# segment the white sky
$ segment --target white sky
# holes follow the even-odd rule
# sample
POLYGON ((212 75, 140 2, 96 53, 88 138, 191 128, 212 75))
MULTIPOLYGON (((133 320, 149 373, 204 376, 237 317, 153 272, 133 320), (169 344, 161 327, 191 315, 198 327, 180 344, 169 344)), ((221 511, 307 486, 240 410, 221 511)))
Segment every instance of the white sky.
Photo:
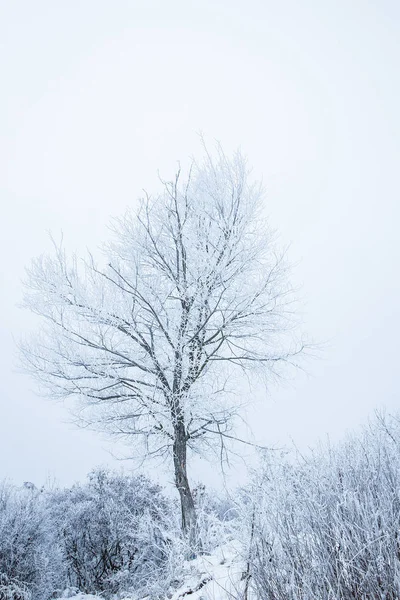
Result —
POLYGON ((4 0, 0 3, 1 75, 0 115, 1 265, 0 330, 1 339, 0 414, 0 475, 41 484, 49 474, 64 483, 83 478, 91 466, 112 462, 105 441, 95 434, 68 426, 66 409, 34 395, 34 383, 15 371, 15 345, 13 341, 33 325, 33 318, 16 307, 22 296, 21 280, 32 257, 50 248, 46 231, 63 232, 67 248, 78 249, 96 246, 107 234, 106 225, 110 215, 118 215, 140 195, 142 188, 155 189, 158 168, 165 177, 172 176, 177 162, 198 151, 200 129, 209 140, 219 139, 228 153, 240 145, 268 189, 267 210, 284 243, 291 243, 290 258, 297 263, 293 279, 306 301, 305 327, 316 340, 330 341, 320 360, 309 364, 309 376, 299 374, 291 384, 273 391, 249 416, 258 442, 282 445, 292 438, 303 448, 328 433, 334 440, 366 419, 377 405, 395 409, 399 404, 399 375, 400 305, 399 264, 400 52, 400 3, 394 0, 326 0, 234 1, 76 0, 60 1, 4 0))

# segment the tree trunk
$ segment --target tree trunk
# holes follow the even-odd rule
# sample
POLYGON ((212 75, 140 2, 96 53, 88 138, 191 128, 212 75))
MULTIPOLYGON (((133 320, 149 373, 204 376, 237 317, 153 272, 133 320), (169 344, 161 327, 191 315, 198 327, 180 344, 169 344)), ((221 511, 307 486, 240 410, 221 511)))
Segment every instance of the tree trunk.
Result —
POLYGON ((175 483, 180 496, 182 520, 182 530, 188 540, 191 550, 195 553, 200 549, 199 545, 197 525, 197 517, 194 502, 187 475, 186 456, 187 458, 187 444, 186 433, 184 423, 178 422, 175 427, 175 437, 173 447, 173 453, 175 476, 175 483))

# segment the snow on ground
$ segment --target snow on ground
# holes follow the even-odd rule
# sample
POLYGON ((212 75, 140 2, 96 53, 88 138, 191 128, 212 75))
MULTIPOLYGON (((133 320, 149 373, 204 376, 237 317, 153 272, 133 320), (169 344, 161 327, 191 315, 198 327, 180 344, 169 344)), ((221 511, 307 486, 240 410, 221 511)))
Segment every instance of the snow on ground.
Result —
MULTIPOLYGON (((245 585, 243 574, 245 570, 245 562, 241 553, 242 549, 240 544, 236 542, 231 542, 216 549, 212 555, 203 555, 193 560, 184 562, 182 574, 185 583, 171 596, 169 600, 239 600, 242 596, 245 585)), ((79 594, 63 600, 98 600, 100 598, 90 595, 79 594)), ((251 600, 250 592, 248 599, 251 600)))
POLYGON ((171 600, 180 600, 183 598, 193 600, 226 600, 239 597, 244 588, 245 582, 242 578, 244 570, 244 565, 243 560, 240 554, 241 548, 239 544, 232 542, 218 548, 212 555, 203 555, 194 560, 185 562, 183 573, 185 577, 185 584, 172 596, 171 600))

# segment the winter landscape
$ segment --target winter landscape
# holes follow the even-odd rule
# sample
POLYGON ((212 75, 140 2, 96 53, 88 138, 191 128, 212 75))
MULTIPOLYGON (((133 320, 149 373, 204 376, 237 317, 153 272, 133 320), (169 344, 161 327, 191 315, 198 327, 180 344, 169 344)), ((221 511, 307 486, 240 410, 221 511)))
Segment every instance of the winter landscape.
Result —
POLYGON ((1 149, 4 160, 2 250, 0 455, 0 600, 400 600, 400 411, 398 401, 398 341, 400 334, 398 206, 400 10, 397 3, 329 2, 216 2, 138 0, 67 2, 17 0, 1 7, 0 29, 5 48, 1 149))

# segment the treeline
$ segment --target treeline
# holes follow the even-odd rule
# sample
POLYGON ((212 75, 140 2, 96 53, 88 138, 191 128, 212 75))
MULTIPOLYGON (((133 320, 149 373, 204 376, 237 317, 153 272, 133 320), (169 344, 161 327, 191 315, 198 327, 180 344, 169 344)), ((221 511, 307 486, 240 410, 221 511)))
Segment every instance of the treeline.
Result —
MULTIPOLYGON (((356 436, 349 436, 338 446, 323 445, 305 456, 295 452, 269 452, 262 456, 261 465, 248 486, 229 498, 220 498, 200 487, 195 491, 201 542, 204 552, 211 552, 220 544, 233 539, 241 542, 243 557, 243 587, 236 600, 243 600, 245 596, 262 600, 394 600, 400 598, 400 425, 398 417, 378 417, 356 436)), ((0 600, 47 600, 78 592, 98 594, 105 598, 164 598, 182 582, 182 563, 189 553, 180 531, 178 504, 166 497, 161 488, 144 477, 134 477, 97 469, 89 475, 87 482, 64 489, 36 489, 33 485, 17 488, 5 482, 0 487, 0 600)))

